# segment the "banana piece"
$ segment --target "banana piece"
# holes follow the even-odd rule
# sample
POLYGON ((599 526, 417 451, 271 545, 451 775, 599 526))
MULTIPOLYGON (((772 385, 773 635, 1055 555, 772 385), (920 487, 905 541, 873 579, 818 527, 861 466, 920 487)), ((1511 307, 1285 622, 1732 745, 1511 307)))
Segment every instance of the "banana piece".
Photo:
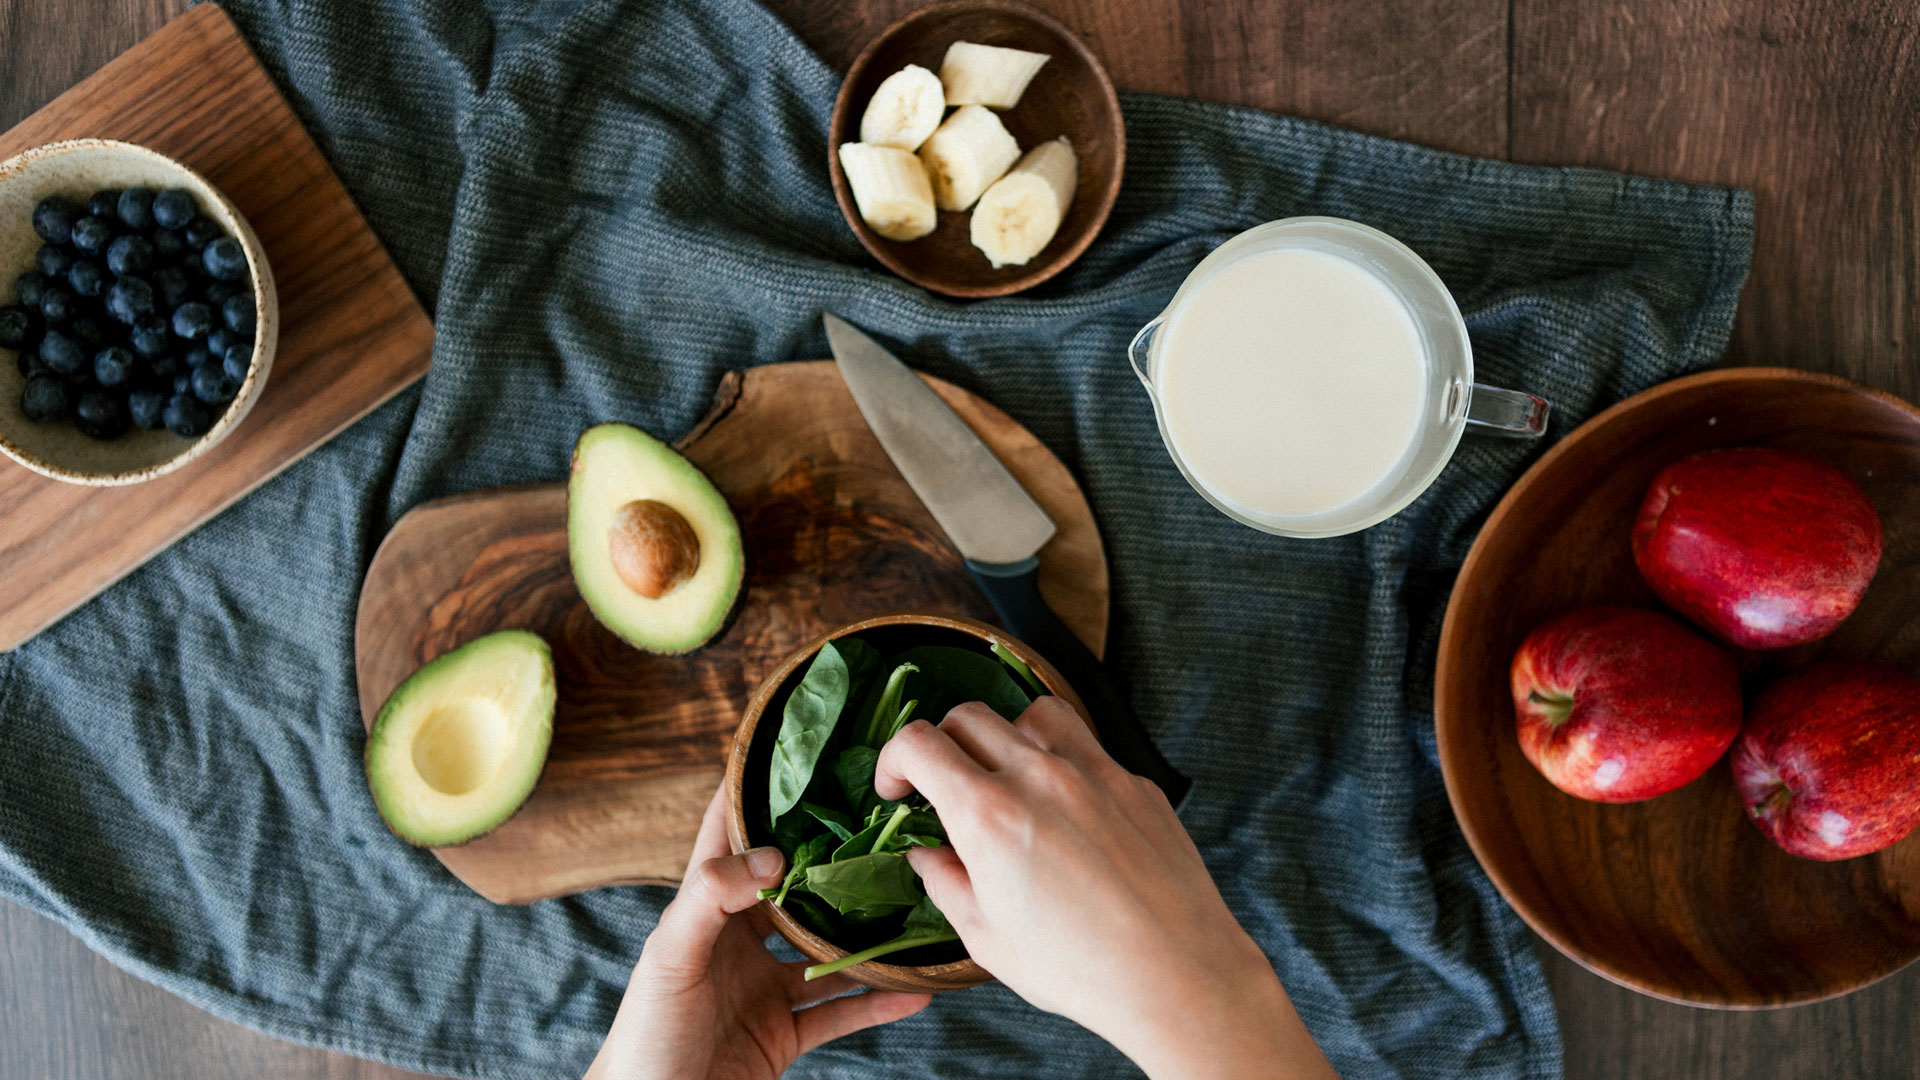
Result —
POLYGON ((862 219, 881 236, 898 241, 915 240, 933 231, 936 223, 935 203, 926 168, 914 154, 896 147, 875 146, 849 142, 838 147, 839 158, 862 219))
POLYGON ((882 81, 871 98, 863 115, 860 128, 860 142, 867 145, 896 148, 910 152, 915 151, 940 124, 946 105, 942 83, 934 73, 919 65, 909 65, 882 81))
POLYGON ((968 42, 954 42, 945 55, 939 75, 948 105, 976 104, 1008 110, 1015 106, 1032 79, 1049 59, 1050 55, 1009 48, 982 45, 968 42))
POLYGON ((971 207, 983 192, 1021 157, 1017 143, 995 114, 980 105, 967 105, 955 110, 921 146, 919 154, 931 181, 936 206, 942 210, 961 211, 971 207))
POLYGON ((970 241, 986 255, 994 268, 1026 264, 1052 240, 1071 205, 1077 184, 1077 156, 1065 136, 1039 144, 982 195, 970 218, 970 241))

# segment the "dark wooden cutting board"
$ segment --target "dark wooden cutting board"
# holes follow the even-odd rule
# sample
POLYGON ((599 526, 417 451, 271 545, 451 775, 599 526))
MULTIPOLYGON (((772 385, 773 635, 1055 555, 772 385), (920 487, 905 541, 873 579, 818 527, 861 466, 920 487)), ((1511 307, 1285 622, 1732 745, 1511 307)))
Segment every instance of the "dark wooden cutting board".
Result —
MULTIPOLYGON (((223 10, 202 3, 0 136, 0 159, 48 142, 84 136, 117 139, 144 145, 188 164, 225 193, 249 221, 267 253, 279 296, 281 333, 270 378, 254 409, 233 434, 196 462, 159 479, 128 487, 92 488, 53 481, 0 457, 0 651, 12 649, 137 567, 425 374, 433 340, 429 319, 290 107, 223 10)), ((9 297, 14 270, 0 274, 9 297)))
MULTIPOLYGON (((598 624, 574 588, 567 555, 564 484, 481 491, 431 502, 407 513, 380 546, 363 585, 355 637, 360 703, 368 726, 393 687, 424 662, 479 635, 511 626, 537 632, 553 647, 560 696, 548 764, 537 789, 517 815, 486 838, 435 853, 454 874, 495 903, 522 903, 614 884, 678 880, 744 704, 761 679, 794 649, 829 629, 875 614, 911 609, 994 619, 954 550, 872 436, 832 362, 763 366, 724 377, 712 412, 676 444, 725 493, 742 527, 748 562, 741 604, 729 625, 701 651, 667 658, 635 651, 598 624)), ((927 381, 967 421, 1057 523, 1059 531, 1041 553, 1040 589, 1052 607, 1098 656, 1105 648, 1109 576, 1101 540, 1086 499, 1065 466, 1028 431, 981 398, 931 377, 927 381)))

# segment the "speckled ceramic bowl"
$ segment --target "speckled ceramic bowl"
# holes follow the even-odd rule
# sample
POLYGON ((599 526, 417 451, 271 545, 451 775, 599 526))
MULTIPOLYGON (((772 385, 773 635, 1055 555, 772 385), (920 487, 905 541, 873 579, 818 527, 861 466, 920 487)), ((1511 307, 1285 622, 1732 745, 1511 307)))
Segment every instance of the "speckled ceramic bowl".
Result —
POLYGON ((118 439, 103 442, 83 436, 71 423, 40 425, 26 419, 18 405, 24 382, 10 350, 0 350, 0 452, 37 473, 59 481, 94 486, 117 486, 145 482, 184 467, 227 437, 249 412, 266 382, 277 344, 278 306, 272 274, 257 236, 230 201, 208 181, 181 163, 141 146, 108 140, 86 139, 44 144, 0 163, 0 302, 12 303, 12 279, 32 267, 41 241, 31 227, 31 209, 47 195, 63 194, 83 204, 96 189, 129 187, 180 188, 193 192, 202 210, 245 248, 256 309, 255 347, 250 372, 233 400, 205 435, 189 440, 164 431, 132 430, 118 439))

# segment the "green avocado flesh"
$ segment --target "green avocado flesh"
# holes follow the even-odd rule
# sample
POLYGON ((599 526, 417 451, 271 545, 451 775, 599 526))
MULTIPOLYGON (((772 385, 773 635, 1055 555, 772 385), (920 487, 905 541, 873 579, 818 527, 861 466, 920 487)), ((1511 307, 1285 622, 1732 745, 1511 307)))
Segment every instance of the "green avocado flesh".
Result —
POLYGON ((720 631, 739 596, 745 569, 740 529, 723 495, 697 467, 664 443, 633 427, 604 423, 586 430, 575 445, 568 491, 568 542, 572 572, 578 589, 595 617, 610 630, 637 648, 660 654, 682 654, 698 648, 720 631))
POLYGON ((365 761, 368 782, 379 811, 394 832, 414 845, 439 847, 460 845, 486 834, 510 818, 532 792, 544 766, 551 737, 556 699, 555 674, 550 649, 540 637, 518 629, 489 634, 440 656, 412 674, 390 695, 377 717, 367 743, 365 761))

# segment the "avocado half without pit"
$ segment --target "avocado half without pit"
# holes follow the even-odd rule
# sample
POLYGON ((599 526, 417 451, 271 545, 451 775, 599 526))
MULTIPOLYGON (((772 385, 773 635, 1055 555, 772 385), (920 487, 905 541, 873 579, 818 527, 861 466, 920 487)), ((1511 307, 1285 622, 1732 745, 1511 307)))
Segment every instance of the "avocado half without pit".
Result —
POLYGON ((620 424, 601 424, 584 431, 574 449, 568 492, 568 543, 572 570, 579 592, 598 621, 627 642, 650 653, 681 654, 698 648, 720 632, 740 595, 745 559, 739 527, 723 495, 695 465, 664 443, 635 428, 620 424))
POLYGON ((377 807, 392 831, 419 846, 456 846, 481 837, 511 818, 533 790, 544 766, 551 737, 556 700, 555 674, 550 649, 540 637, 520 629, 490 633, 440 656, 411 675, 391 694, 376 718, 366 748, 366 773, 377 807))

